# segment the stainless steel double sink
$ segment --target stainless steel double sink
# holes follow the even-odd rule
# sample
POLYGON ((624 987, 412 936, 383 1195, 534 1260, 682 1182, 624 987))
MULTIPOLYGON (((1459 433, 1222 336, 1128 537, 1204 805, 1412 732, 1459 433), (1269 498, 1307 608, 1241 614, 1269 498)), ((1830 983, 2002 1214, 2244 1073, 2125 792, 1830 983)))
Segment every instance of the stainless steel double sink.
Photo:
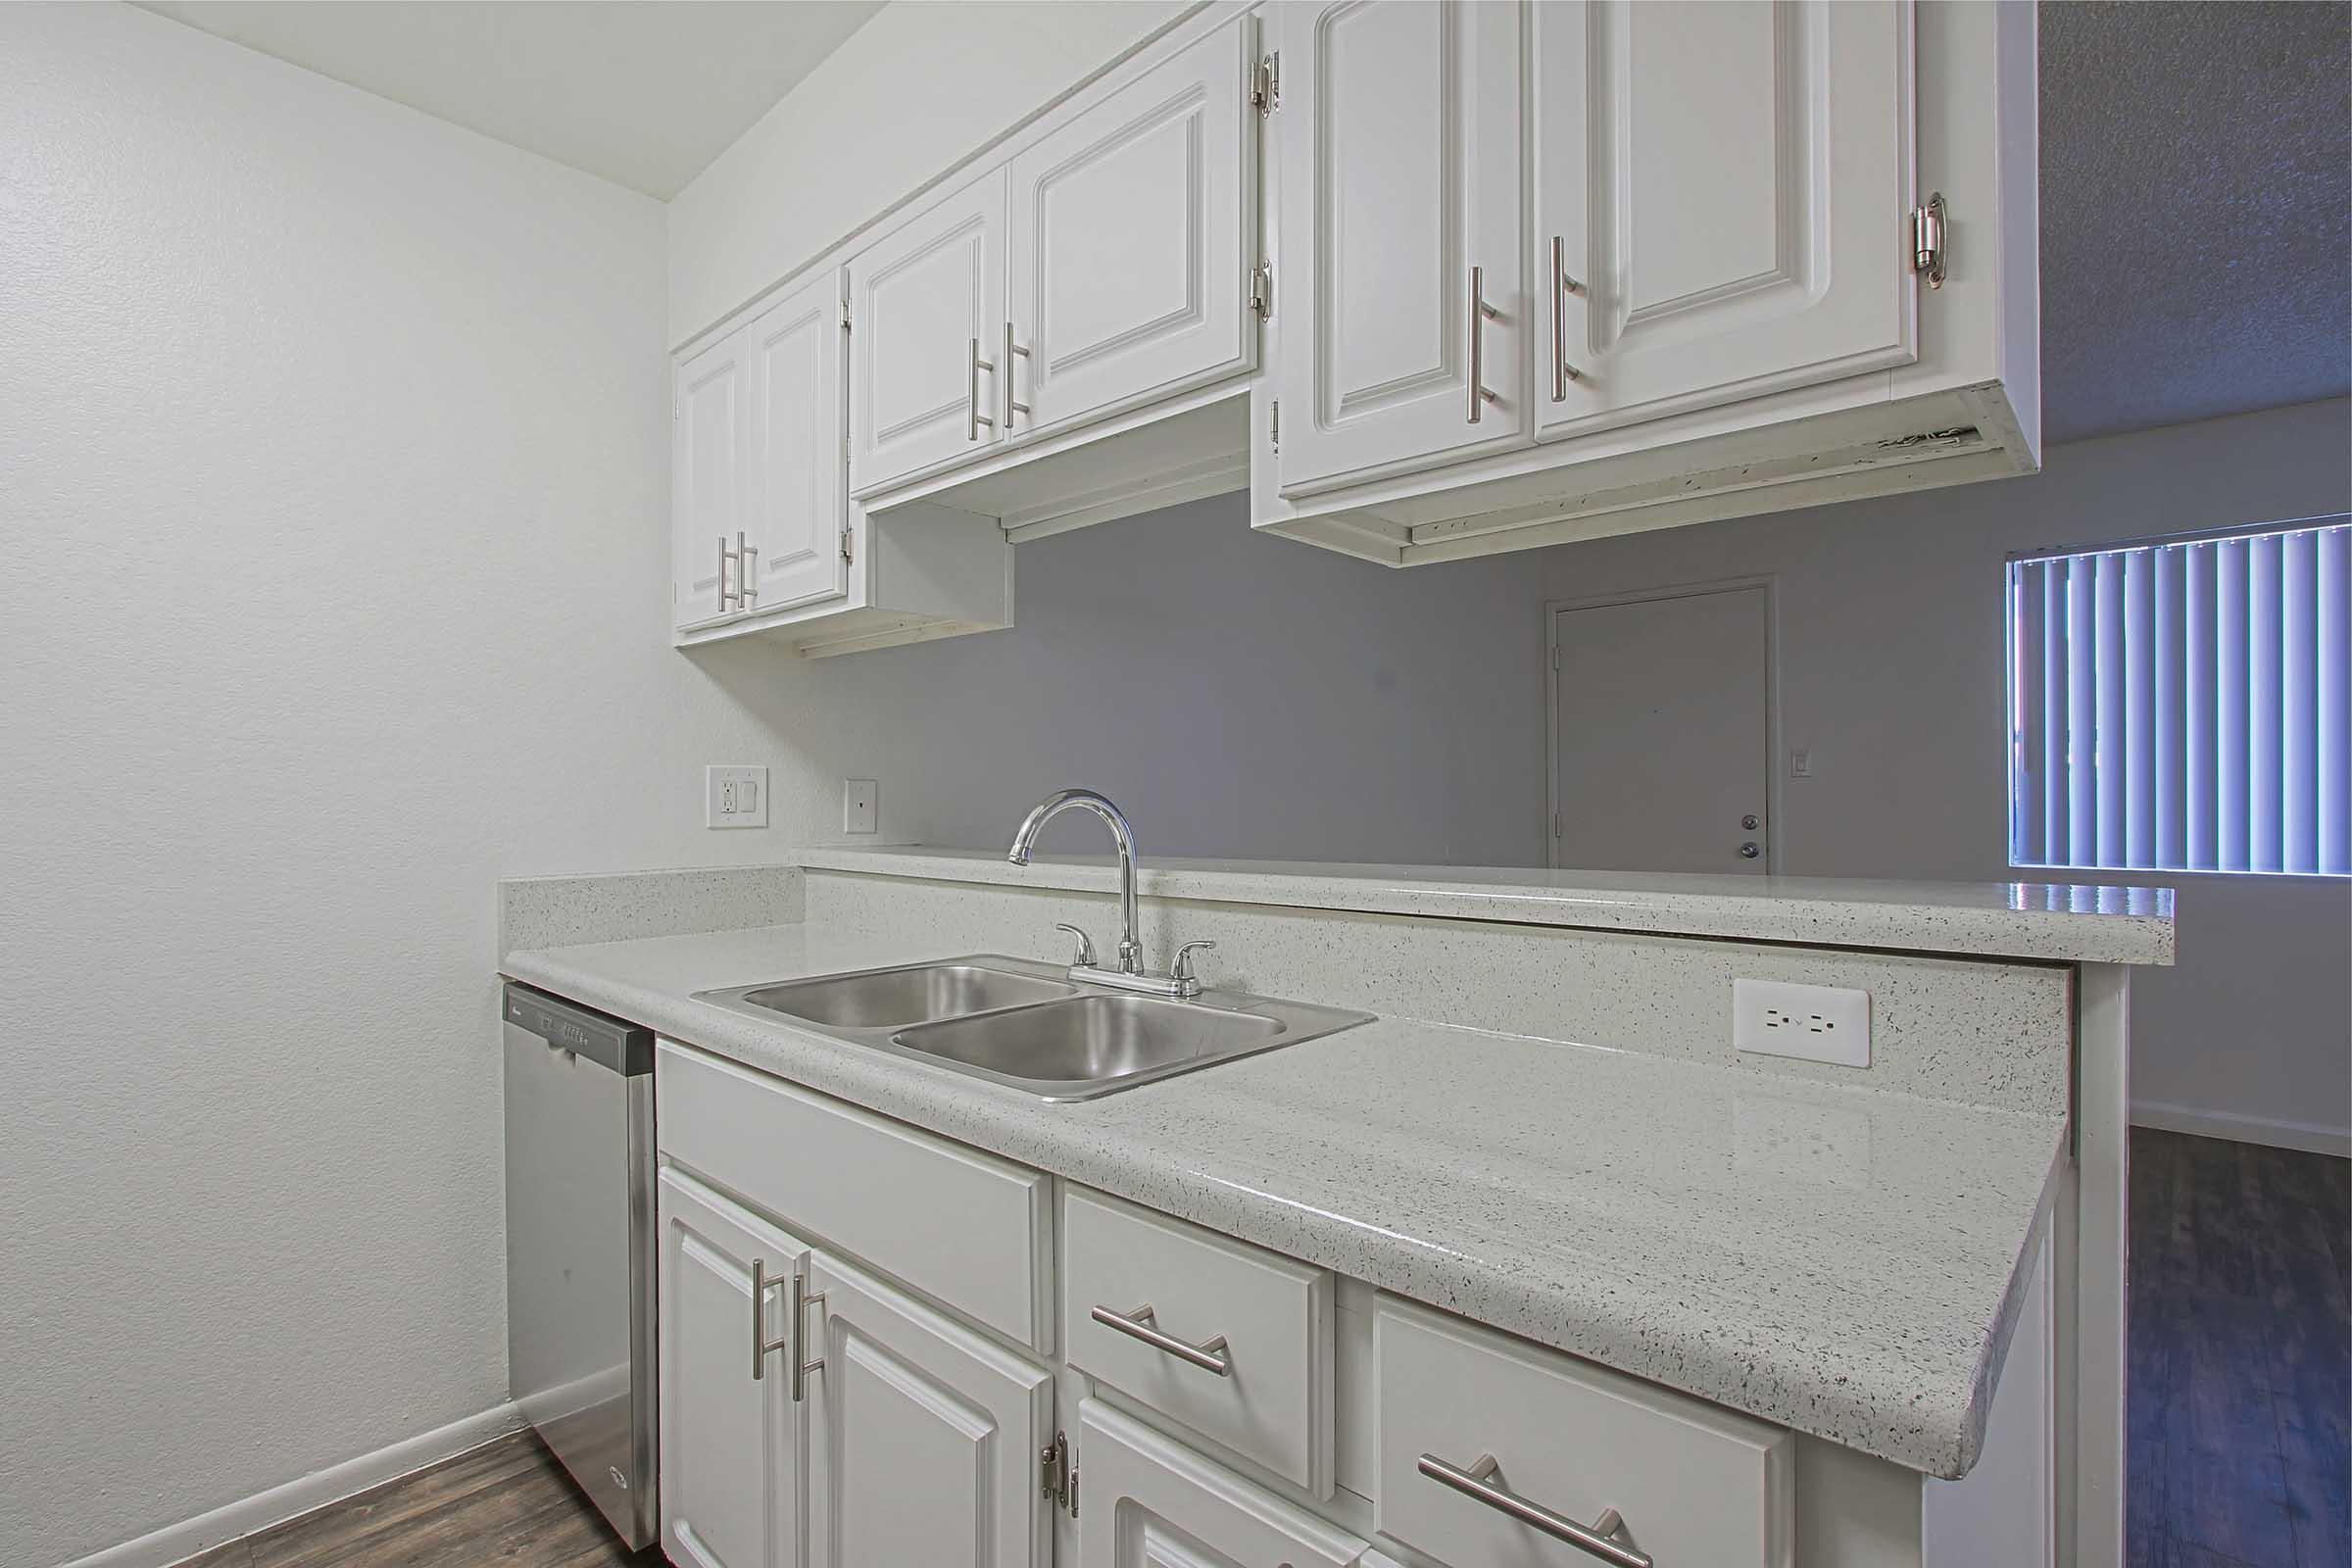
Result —
POLYGON ((1056 966, 994 954, 696 993, 698 999, 754 1018, 786 1018, 833 1038, 948 1067, 1055 1101, 1085 1100, 1271 1049, 1313 1039, 1371 1020, 1368 1013, 1212 990, 1184 1001, 1126 993, 1074 980, 1056 966))

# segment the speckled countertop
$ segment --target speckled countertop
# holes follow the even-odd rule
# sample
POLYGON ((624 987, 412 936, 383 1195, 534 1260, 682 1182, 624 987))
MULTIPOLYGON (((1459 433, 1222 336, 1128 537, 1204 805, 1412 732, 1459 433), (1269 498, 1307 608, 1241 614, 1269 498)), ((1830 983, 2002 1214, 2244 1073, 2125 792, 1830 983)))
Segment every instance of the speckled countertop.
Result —
MULTIPOLYGON (((2168 888, 2029 883, 1968 883, 1151 858, 1139 868, 1138 891, 1146 896, 1273 905, 2061 961, 2171 964, 2174 956, 2174 891, 2168 888)), ((1105 858, 1038 857, 1028 868, 1011 867, 1000 852, 908 846, 796 849, 792 862, 807 867, 938 880, 1104 891, 1116 886, 1116 869, 1105 858)))
POLYGON ((1592 1359, 1931 1474, 1956 1477, 1974 1464, 2046 1188, 2064 1144, 2063 1120, 1396 1018, 1080 1103, 1048 1104, 1009 1088, 692 1001, 694 991, 948 956, 911 939, 775 925, 509 954, 506 973, 681 1040, 972 1145, 1592 1359))

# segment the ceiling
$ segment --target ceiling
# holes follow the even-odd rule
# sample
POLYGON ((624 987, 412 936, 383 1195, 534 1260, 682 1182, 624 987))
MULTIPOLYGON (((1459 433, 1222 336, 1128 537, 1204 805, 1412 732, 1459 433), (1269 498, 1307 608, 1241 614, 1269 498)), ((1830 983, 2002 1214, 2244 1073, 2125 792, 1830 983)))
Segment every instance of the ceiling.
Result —
MULTIPOLYGON (((2352 130, 2345 84, 2352 76, 2351 6, 2307 0, 2052 0, 2040 7, 2041 224, 2046 438, 2066 441, 2352 392, 2347 260, 2352 244, 2352 130)), ((881 0, 381 0, 287 4, 249 0, 141 0, 151 10, 662 199, 679 189, 878 9, 881 0)), ((1955 238, 1964 241, 1966 213, 1955 213, 1955 238)))
POLYGON ((2061 0, 2040 7, 2041 246, 2045 437, 2056 442, 2347 394, 2352 383, 2352 121, 2345 84, 2352 79, 2352 7, 2334 2, 2061 0))
POLYGON ((881 7, 882 0, 352 0, 290 4, 262 0, 136 0, 146 9, 665 201, 671 197, 881 7))

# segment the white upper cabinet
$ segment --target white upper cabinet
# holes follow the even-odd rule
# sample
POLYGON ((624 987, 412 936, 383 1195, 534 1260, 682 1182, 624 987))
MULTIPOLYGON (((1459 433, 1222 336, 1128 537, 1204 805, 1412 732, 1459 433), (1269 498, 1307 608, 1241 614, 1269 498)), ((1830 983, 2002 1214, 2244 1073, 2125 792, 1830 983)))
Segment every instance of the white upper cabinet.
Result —
POLYGON ((738 329, 677 367, 673 397, 673 624, 685 628, 735 613, 738 586, 737 542, 749 527, 744 452, 746 333, 738 329))
POLYGON ((810 1280, 824 1299, 809 1306, 811 1331, 821 1315, 821 1368, 808 1375, 812 1435, 809 1456, 810 1561, 814 1568, 870 1568, 902 1564, 940 1568, 1031 1568, 1052 1561, 1051 1503, 1040 1494, 1038 1455, 1052 1434, 1052 1376, 858 1269, 819 1252, 810 1280))
POLYGON ((1248 273, 1254 265, 1257 118, 1247 97, 1254 26, 1246 20, 1213 32, 1073 119, 1019 155, 1011 165, 1009 337, 990 357, 1006 379, 1011 436, 1050 431, 1252 368, 1256 363, 1257 323, 1248 305, 1248 273))
POLYGON ((1474 0, 1348 0, 1288 8, 1283 22, 1281 104, 1281 489, 1300 494, 1530 439, 1523 352, 1527 316, 1521 214, 1521 7, 1474 0))
POLYGON ((751 511, 750 538, 759 551, 745 564, 743 582, 755 610, 775 610, 837 598, 847 589, 841 539, 848 511, 844 458, 847 413, 839 273, 829 270, 756 318, 745 333, 749 395, 746 399, 751 511))
POLYGON ((1904 224, 1912 199, 1912 12, 1907 0, 1550 0, 1533 8, 1534 162, 1539 426, 1548 439, 1847 376, 1915 360, 1915 290, 1904 224))
POLYGON ((908 476, 989 448, 1004 437, 1005 171, 1000 167, 863 249, 849 263, 853 454, 850 470, 851 493, 861 497, 908 476))

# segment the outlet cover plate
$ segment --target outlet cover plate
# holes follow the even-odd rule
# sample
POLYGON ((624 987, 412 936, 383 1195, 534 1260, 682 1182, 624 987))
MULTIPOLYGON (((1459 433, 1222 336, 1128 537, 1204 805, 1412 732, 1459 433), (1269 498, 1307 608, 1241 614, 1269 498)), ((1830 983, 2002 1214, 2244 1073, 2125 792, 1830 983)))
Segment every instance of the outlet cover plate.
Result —
POLYGON ((710 828, 765 828, 768 824, 768 769, 764 766, 713 764, 707 767, 706 825, 710 828))
POLYGON ((851 834, 871 834, 877 830, 877 783, 872 779, 853 779, 844 780, 844 832, 851 834))
POLYGON ((1866 1068, 1871 1059, 1869 992, 1865 991, 1735 977, 1733 985, 1733 1041, 1736 1051, 1866 1068))

